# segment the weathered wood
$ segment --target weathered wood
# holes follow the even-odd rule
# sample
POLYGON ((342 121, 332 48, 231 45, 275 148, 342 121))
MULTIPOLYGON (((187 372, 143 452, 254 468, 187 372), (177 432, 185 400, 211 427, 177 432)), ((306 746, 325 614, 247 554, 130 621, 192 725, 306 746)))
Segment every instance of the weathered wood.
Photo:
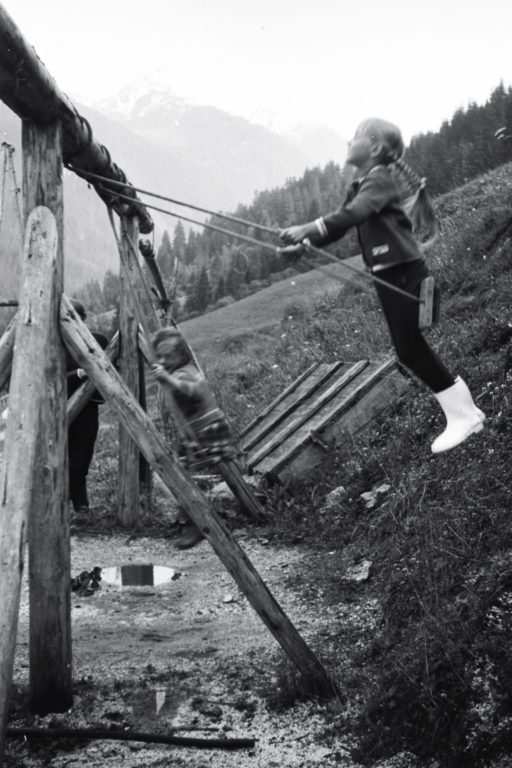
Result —
MULTIPOLYGON (((90 399, 96 388, 89 380, 85 380, 68 400, 67 407, 67 413, 68 425, 70 425, 90 399)), ((111 362, 115 364, 119 355, 119 332, 117 331, 110 341, 105 351, 105 353, 111 362)))
POLYGON ((418 316, 418 326, 420 330, 424 330, 430 328, 434 321, 434 277, 430 275, 423 279, 420 286, 420 302, 418 316))
MULTIPOLYGON (((107 148, 96 142, 89 124, 78 112, 67 96, 61 91, 37 55, 33 47, 28 44, 4 7, 0 4, 0 98, 21 118, 42 125, 58 120, 62 122, 63 146, 63 156, 69 167, 77 174, 90 171, 118 182, 127 183, 126 174, 113 162, 107 148)), ((146 209, 130 186, 124 187, 123 194, 133 199, 128 205, 117 198, 115 188, 109 191, 108 182, 98 183, 91 182, 101 199, 114 206, 119 214, 125 212, 138 217, 141 232, 148 233, 153 230, 153 223, 146 209)))
MULTIPOLYGON (((53 274, 57 249, 57 229, 54 217, 47 208, 39 207, 34 209, 28 218, 22 265, 20 304, 17 316, 16 335, 17 343, 14 351, 6 435, 6 449, 0 472, 0 736, 0 764, 9 710, 9 702, 16 637, 21 581, 24 564, 27 525, 39 463, 46 460, 46 454, 41 455, 41 417, 46 406, 48 389, 41 384, 51 373, 47 361, 51 359, 53 274)), ((47 659, 40 659, 41 666, 46 666, 47 659)), ((67 582, 69 595, 69 571, 67 582)))
POLYGON ((37 375, 43 406, 39 428, 37 471, 33 489, 28 528, 29 554, 29 596, 30 618, 29 643, 30 675, 30 707, 38 713, 67 711, 72 703, 70 592, 69 588, 70 556, 67 490, 67 400, 65 352, 60 336, 58 319, 60 298, 63 288, 63 203, 61 129, 59 122, 40 128, 33 123, 24 122, 22 129, 23 159, 23 193, 26 212, 38 205, 45 205, 54 215, 58 232, 57 248, 48 278, 48 337, 45 363, 42 371, 35 369, 32 375, 37 375))
POLYGON ((317 429, 313 439, 306 439, 300 450, 297 449, 294 455, 278 462, 271 456, 266 458, 259 469, 277 474, 283 483, 303 478, 314 471, 324 460, 326 450, 332 451, 335 444, 342 457, 344 452, 350 452, 357 435, 360 431, 373 425, 378 417, 390 409, 390 403, 395 402, 409 384, 408 380, 398 371, 396 365, 383 378, 376 382, 374 386, 359 394, 359 398, 344 411, 341 418, 334 417, 317 429))
POLYGON ((0 393, 7 383, 10 376, 13 352, 15 341, 15 332, 17 321, 17 315, 14 315, 0 339, 0 393))
MULTIPOLYGON (((151 510, 152 494, 152 472, 149 464, 143 454, 139 452, 139 477, 141 500, 146 511, 151 510)), ((147 412, 147 392, 142 354, 139 349, 138 353, 139 381, 139 402, 143 410, 147 412)))
POLYGON ((205 498, 184 473, 167 449, 164 441, 147 415, 136 401, 85 327, 73 321, 69 300, 63 295, 61 306, 61 328, 66 344, 123 423, 154 470, 211 544, 214 550, 247 598, 288 656, 306 678, 317 685, 319 690, 325 692, 334 690, 334 683, 320 662, 306 644, 274 598, 243 551, 214 511, 209 508, 205 498))
POLYGON ((14 193, 14 209, 20 237, 20 249, 22 244, 24 236, 24 232, 23 217, 21 207, 20 194, 20 190, 17 183, 13 156, 15 151, 12 145, 5 141, 1 144, 3 161, 2 166, 2 178, 0 188, 0 226, 3 222, 4 210, 5 181, 9 170, 14 193))
POLYGON ((253 420, 246 425, 239 433, 239 439, 242 439, 245 435, 254 430, 256 426, 276 408, 280 403, 291 395, 304 380, 308 378, 319 365, 319 363, 315 362, 308 367, 299 377, 280 393, 268 406, 255 416, 253 420))
MULTIPOLYGON (((139 322, 135 295, 132 287, 135 280, 133 275, 137 268, 134 260, 134 256, 125 239, 123 239, 120 246, 123 251, 120 274, 120 295, 119 326, 120 342, 119 373, 137 400, 139 396, 139 371, 138 332, 139 322)), ((127 528, 135 528, 140 516, 140 504, 139 451, 136 445, 120 421, 119 427, 118 504, 117 516, 120 523, 127 528)), ((122 224, 129 235, 134 236, 135 221, 126 219, 122 224)))
POLYGON ((240 503, 243 509, 259 522, 271 519, 271 514, 260 503, 244 479, 240 469, 234 461, 221 461, 216 464, 219 473, 240 503))
POLYGON ((255 447, 268 433, 272 431, 297 408, 299 404, 307 400, 331 377, 334 372, 342 367, 343 363, 339 361, 331 365, 322 365, 316 364, 316 369, 305 379, 286 397, 276 404, 275 408, 264 418, 251 435, 248 435, 243 443, 243 450, 247 451, 255 447))
MULTIPOLYGON (((297 462, 296 457, 301 456, 308 443, 310 447, 308 455, 318 454, 321 450, 321 443, 329 444, 333 434, 338 433, 342 435, 355 430, 358 421, 362 427, 362 421, 368 424, 374 414, 372 406, 375 398, 367 396, 372 392, 378 392, 383 380, 396 370, 396 363, 392 358, 383 362, 371 362, 358 376, 353 379, 328 402, 285 439, 271 452, 266 455, 257 465, 253 465, 251 456, 250 466, 256 471, 265 474, 278 475, 282 478, 293 474, 300 476, 302 470, 311 469, 304 461, 297 462), (292 467, 289 472, 285 471, 288 466, 292 467), (364 399, 364 405, 359 405, 364 399)), ((391 391, 387 386, 382 397, 389 395, 385 405, 389 406, 391 391)))
POLYGON ((366 360, 354 364, 332 385, 311 403, 307 402, 294 413, 291 419, 286 422, 277 432, 274 432, 267 442, 258 449, 251 457, 252 464, 255 465, 273 450, 277 446, 282 445, 283 441, 296 431, 303 423, 318 411, 365 368, 368 364, 366 360))

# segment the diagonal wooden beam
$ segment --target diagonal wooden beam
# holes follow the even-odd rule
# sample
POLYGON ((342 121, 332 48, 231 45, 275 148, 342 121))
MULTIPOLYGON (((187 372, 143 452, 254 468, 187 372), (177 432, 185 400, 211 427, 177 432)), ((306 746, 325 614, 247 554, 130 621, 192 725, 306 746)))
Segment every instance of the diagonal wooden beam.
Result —
POLYGON ((335 683, 315 655, 307 645, 268 589, 251 562, 219 518, 209 506, 204 496, 194 485, 168 451, 163 439, 148 416, 134 398, 86 327, 80 323, 68 298, 63 295, 61 303, 61 329, 65 344, 117 415, 153 469, 207 539, 222 562, 260 617, 291 660, 319 693, 334 693, 336 689, 335 683))

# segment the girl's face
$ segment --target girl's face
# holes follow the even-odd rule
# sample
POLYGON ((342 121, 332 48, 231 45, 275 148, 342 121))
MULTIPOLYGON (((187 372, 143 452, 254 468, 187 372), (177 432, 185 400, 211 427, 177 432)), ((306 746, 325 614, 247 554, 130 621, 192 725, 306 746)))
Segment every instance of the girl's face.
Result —
POLYGON ((360 169, 367 170, 376 164, 376 160, 379 150, 379 143, 374 136, 360 127, 357 129, 353 139, 349 144, 346 162, 360 169))
POLYGON ((357 167, 361 167, 368 161, 371 156, 371 144, 368 138, 363 136, 359 137, 356 136, 349 142, 346 162, 357 167))
POLYGON ((172 371, 180 364, 180 357, 177 343, 171 340, 166 340, 161 342, 160 342, 155 350, 155 354, 157 359, 158 364, 162 365, 167 370, 172 371))

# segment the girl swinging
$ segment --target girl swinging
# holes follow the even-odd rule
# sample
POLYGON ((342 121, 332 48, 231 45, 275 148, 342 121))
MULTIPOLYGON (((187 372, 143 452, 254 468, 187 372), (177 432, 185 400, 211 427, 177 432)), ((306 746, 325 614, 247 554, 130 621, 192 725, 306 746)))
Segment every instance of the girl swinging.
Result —
MULTIPOLYGON (((412 233, 422 227, 431 243, 437 231, 435 215, 425 190, 425 180, 418 177, 403 161, 404 143, 399 129, 393 124, 378 118, 370 118, 361 123, 349 145, 347 163, 356 167, 358 173, 341 207, 336 211, 304 224, 289 227, 280 231, 280 237, 286 245, 280 252, 295 262, 305 252, 308 243, 318 247, 325 246, 343 237, 351 227, 356 227, 364 261, 368 269, 388 284, 418 296, 421 283, 428 274, 426 262, 412 233), (391 172, 391 166, 417 183, 417 192, 405 204, 400 202, 400 194, 391 172)), ((459 376, 454 377, 431 348, 418 327, 417 303, 380 283, 375 283, 377 292, 398 358, 407 367, 433 392, 446 417, 446 428, 433 442, 431 448, 434 453, 446 451, 465 441, 469 436, 482 430, 485 416, 475 405, 468 387, 459 376)))

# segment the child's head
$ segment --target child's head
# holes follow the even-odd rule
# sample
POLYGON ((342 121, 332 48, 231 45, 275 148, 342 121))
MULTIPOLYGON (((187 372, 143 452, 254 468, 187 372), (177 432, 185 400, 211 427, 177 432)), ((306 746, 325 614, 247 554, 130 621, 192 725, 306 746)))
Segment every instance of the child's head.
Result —
POLYGON ((377 118, 370 118, 363 121, 357 128, 353 139, 349 146, 347 158, 347 162, 361 168, 368 169, 374 165, 388 165, 397 161, 402 155, 404 151, 404 142, 399 128, 390 122, 377 118))
POLYGON ((167 327, 161 329, 154 334, 152 338, 152 343, 158 363, 168 370, 172 371, 190 362, 191 358, 190 352, 186 343, 179 331, 172 327, 167 327))
POLYGON ((392 123, 378 118, 369 118, 360 123, 348 150, 347 161, 365 172, 378 165, 392 165, 405 182, 407 193, 403 201, 403 206, 412 223, 414 233, 422 246, 426 247, 433 243, 437 236, 438 229, 434 210, 426 189, 426 179, 420 177, 402 158, 405 148, 400 129, 392 123))

